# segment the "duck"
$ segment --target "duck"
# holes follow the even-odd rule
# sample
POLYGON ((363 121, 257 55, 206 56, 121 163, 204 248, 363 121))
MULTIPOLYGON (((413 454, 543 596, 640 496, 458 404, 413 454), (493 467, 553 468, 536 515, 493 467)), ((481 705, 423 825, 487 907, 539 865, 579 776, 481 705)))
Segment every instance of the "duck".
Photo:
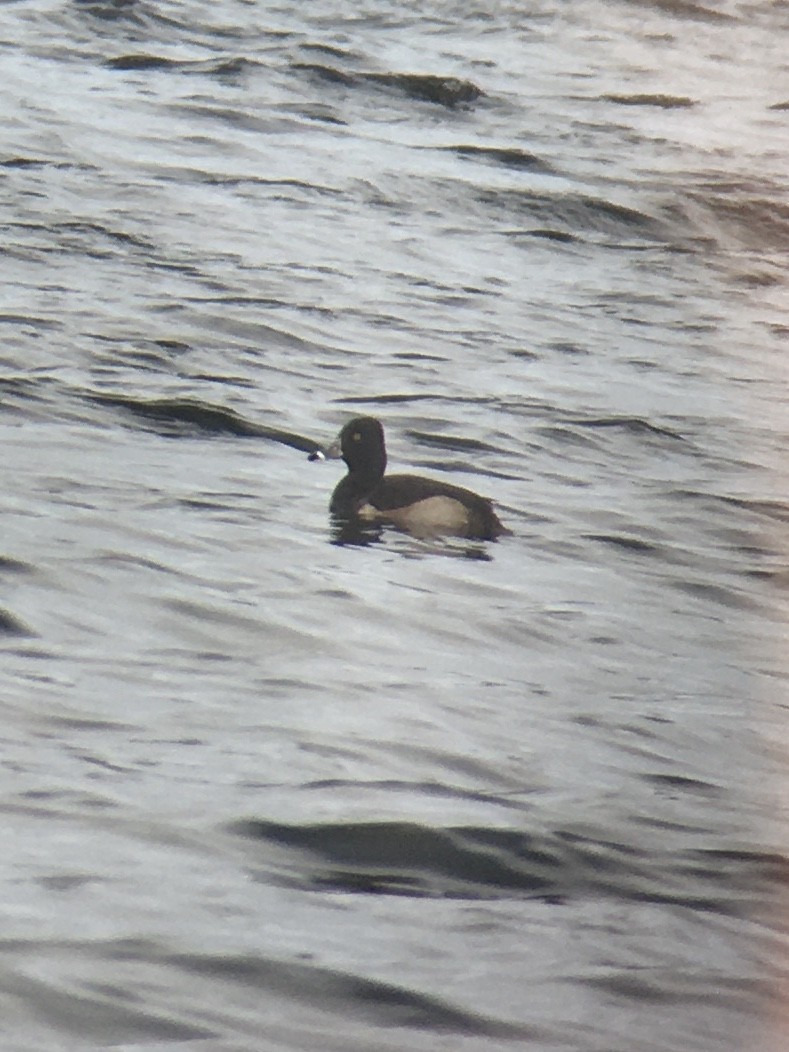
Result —
POLYGON ((428 537, 445 534, 480 540, 492 540, 511 532, 499 520, 490 500, 472 491, 450 483, 412 474, 385 474, 387 462, 384 428, 379 420, 370 416, 358 416, 345 423, 334 443, 310 453, 309 460, 343 459, 349 471, 335 488, 330 503, 330 513, 337 520, 362 524, 386 524, 418 537, 428 537))

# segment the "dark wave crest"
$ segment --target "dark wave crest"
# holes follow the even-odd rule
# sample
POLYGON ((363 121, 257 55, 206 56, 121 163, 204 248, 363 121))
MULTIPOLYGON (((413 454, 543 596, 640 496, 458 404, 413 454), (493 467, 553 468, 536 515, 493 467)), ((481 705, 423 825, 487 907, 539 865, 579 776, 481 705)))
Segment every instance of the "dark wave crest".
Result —
POLYGON ((301 451, 311 453, 321 448, 320 443, 298 434, 274 427, 248 421, 232 409, 213 406, 196 399, 157 399, 149 400, 117 394, 96 394, 90 396, 93 401, 105 406, 124 410, 149 423, 153 430, 168 436, 186 434, 228 434, 245 438, 262 438, 277 442, 301 451))
MULTIPOLYGON (((542 835, 513 829, 470 827, 436 828, 405 822, 339 823, 292 825, 250 818, 230 825, 231 832, 265 848, 278 848, 260 878, 312 890, 423 897, 484 899, 533 898, 556 903, 597 896, 674 905, 724 914, 745 915, 777 886, 789 886, 789 860, 779 855, 754 852, 695 850, 662 855, 623 844, 565 831, 542 835)), ((690 787, 695 794, 700 788, 694 781, 690 787)), ((716 787, 704 786, 707 794, 716 787)))

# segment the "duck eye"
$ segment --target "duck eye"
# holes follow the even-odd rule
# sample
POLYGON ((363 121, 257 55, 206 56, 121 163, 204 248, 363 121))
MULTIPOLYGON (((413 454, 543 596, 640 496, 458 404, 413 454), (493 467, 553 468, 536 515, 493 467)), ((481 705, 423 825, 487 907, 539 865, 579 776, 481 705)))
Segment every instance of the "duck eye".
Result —
POLYGON ((353 441, 357 442, 361 440, 361 435, 359 432, 355 432, 352 437, 353 441))

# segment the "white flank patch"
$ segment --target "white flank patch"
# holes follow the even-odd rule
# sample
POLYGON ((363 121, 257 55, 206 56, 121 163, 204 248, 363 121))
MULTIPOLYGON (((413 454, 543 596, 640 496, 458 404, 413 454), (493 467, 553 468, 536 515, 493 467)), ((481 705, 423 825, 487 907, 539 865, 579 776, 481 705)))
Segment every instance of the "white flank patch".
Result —
POLYGON ((404 530, 416 535, 427 535, 444 532, 462 533, 466 530, 468 522, 467 509, 458 501, 450 497, 440 495, 424 499, 406 508, 381 511, 369 504, 362 506, 357 513, 360 518, 369 521, 390 522, 404 530))

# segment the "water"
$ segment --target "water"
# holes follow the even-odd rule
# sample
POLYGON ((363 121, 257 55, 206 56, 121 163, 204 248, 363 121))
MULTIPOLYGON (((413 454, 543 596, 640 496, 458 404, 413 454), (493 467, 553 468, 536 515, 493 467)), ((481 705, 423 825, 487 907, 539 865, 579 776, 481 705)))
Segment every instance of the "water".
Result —
POLYGON ((58 1, 3 4, 2 301, 1 797, 3 834, 0 1017, 4 1052, 82 1048, 276 1050, 779 1050, 786 1046, 787 943, 786 686, 787 565, 786 252, 789 245, 786 7, 775 4, 613 3, 285 5, 58 1), (306 452, 358 411, 383 418, 394 468, 433 474, 490 495, 513 534, 493 544, 419 541, 391 532, 369 545, 336 545, 326 511, 338 466, 307 464, 306 452))

